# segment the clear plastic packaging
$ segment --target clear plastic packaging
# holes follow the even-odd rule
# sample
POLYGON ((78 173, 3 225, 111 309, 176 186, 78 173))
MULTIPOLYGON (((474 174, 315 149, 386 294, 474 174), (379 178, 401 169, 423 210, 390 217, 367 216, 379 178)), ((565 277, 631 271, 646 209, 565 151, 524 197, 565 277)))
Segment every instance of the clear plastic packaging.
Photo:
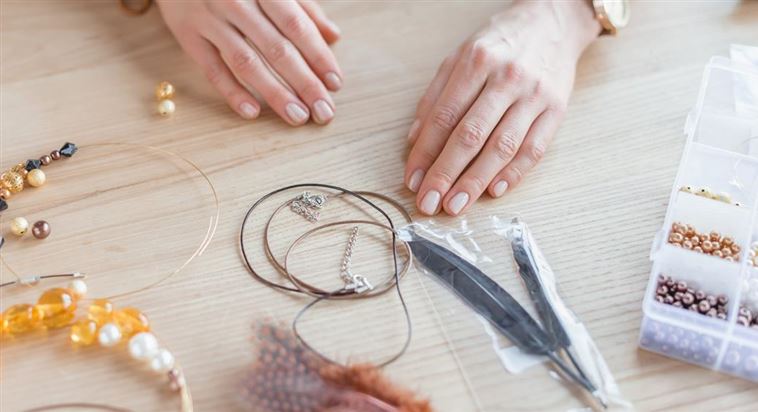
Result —
POLYGON ((652 269, 643 304, 643 316, 639 344, 644 349, 758 382, 758 329, 738 325, 739 307, 750 303, 749 286, 757 270, 750 264, 750 245, 758 239, 758 155, 757 116, 750 110, 746 110, 745 89, 749 84, 753 91, 758 84, 758 68, 715 56, 706 68, 697 105, 688 117, 685 128, 688 139, 671 195, 663 227, 656 236, 651 251, 652 269), (659 275, 668 276, 713 295, 722 295, 728 298, 726 319, 715 318, 656 301, 659 275), (714 230, 731 237, 741 250, 731 261, 674 246, 668 242, 673 222, 689 224, 706 233, 714 230), (713 193, 729 193, 731 201, 721 201, 680 190, 684 187, 700 188, 707 187, 713 193))
MULTIPOLYGON (((518 375, 539 374, 537 365, 550 363, 552 376, 560 379, 568 390, 560 404, 565 410, 590 407, 600 409, 604 405, 620 409, 630 409, 631 405, 623 399, 612 375, 586 327, 566 305, 558 293, 557 279, 538 247, 525 223, 517 219, 503 219, 495 216, 475 227, 464 219, 458 219, 456 227, 445 226, 434 220, 414 223, 399 230, 400 239, 410 243, 414 253, 414 262, 426 276, 418 277, 430 299, 444 335, 472 392, 480 410, 493 410, 505 407, 516 409, 527 406, 545 409, 556 409, 556 404, 541 404, 545 399, 532 397, 528 399, 511 396, 522 385, 528 385, 528 379, 518 375), (534 320, 548 338, 548 348, 558 346, 559 358, 541 353, 542 346, 526 338, 527 344, 517 345, 534 320), (508 385, 509 391, 492 390, 492 385, 508 385), (571 376, 560 363, 577 373, 571 376), (493 305, 493 299, 505 304, 493 305), (477 278, 481 274, 488 279, 477 278), (524 319, 522 314, 532 319, 524 319)), ((557 387, 544 389, 554 391, 557 387)))

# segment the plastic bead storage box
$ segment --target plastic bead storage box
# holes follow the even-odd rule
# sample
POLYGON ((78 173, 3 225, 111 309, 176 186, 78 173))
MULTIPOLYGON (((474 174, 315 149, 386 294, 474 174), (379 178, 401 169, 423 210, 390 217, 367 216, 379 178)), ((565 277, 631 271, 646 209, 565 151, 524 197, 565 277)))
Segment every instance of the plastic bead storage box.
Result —
POLYGON ((758 267, 753 266, 754 251, 751 245, 758 247, 758 179, 758 119, 753 106, 743 107, 746 92, 758 85, 758 68, 746 65, 742 66, 722 57, 714 57, 706 68, 697 104, 686 120, 687 141, 670 199, 664 225, 655 238, 651 252, 652 270, 643 303, 643 316, 639 344, 644 349, 758 382, 758 267))

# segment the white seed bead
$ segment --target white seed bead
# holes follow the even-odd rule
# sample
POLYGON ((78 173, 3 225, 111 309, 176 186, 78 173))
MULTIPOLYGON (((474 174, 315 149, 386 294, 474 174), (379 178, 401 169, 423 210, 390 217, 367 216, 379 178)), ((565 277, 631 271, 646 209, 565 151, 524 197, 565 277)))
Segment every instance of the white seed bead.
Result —
POLYGON ((174 113, 176 108, 175 104, 172 100, 168 99, 164 99, 159 102, 158 106, 158 110, 159 114, 163 116, 167 116, 174 113))
POLYGON ((166 349, 160 349, 158 353, 150 360, 150 368, 157 373, 161 373, 169 371, 174 365, 175 360, 173 355, 166 349))
POLYGON ((106 347, 111 347, 117 345, 121 340, 122 335, 120 330, 115 324, 111 323, 107 323, 102 325, 98 333, 98 340, 101 346, 106 347))
POLYGON ((40 169, 33 169, 29 171, 26 177, 26 180, 29 185, 33 187, 39 187, 45 184, 46 180, 46 176, 44 172, 40 169))
POLYGON ((86 294, 88 290, 86 283, 80 279, 75 279, 68 284, 68 288, 75 294, 77 298, 83 298, 86 294))
POLYGON ((156 337, 152 333, 146 332, 142 332, 133 336, 130 340, 128 346, 129 352, 132 358, 142 361, 148 361, 159 353, 159 345, 156 337))
POLYGON ((729 193, 725 192, 722 192, 717 195, 717 200, 719 200, 726 203, 732 203, 732 199, 729 193))
POLYGON ((27 232, 29 228, 29 224, 28 220, 22 217, 15 217, 10 223, 10 229, 13 234, 17 236, 23 236, 27 232))

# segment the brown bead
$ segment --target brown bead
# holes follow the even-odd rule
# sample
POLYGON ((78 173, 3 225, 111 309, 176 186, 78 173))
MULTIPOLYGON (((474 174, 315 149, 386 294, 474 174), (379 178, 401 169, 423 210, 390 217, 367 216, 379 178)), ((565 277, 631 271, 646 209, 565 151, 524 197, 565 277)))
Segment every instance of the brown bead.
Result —
POLYGON ((670 289, 674 288, 676 284, 676 283, 673 279, 669 278, 666 282, 665 285, 670 289))
POLYGON ((711 241, 709 240, 704 240, 701 245, 702 249, 705 253, 709 253, 713 251, 713 245, 711 241))
POLYGON ((693 236, 689 239, 693 246, 697 246, 701 244, 700 239, 698 236, 693 236))
POLYGON ((674 298, 670 295, 666 295, 664 298, 664 303, 669 304, 669 305, 674 303, 674 298))
POLYGON ((44 155, 39 158, 41 165, 45 166, 49 165, 52 161, 52 160, 51 156, 47 155, 44 155))
POLYGON ((6 200, 10 198, 12 194, 11 193, 9 190, 3 187, 4 188, 0 188, 0 198, 4 199, 6 200))
POLYGON ((681 301, 677 301, 675 300, 672 304, 672 306, 682 308, 683 306, 682 302, 681 301))
POLYGON ((32 233, 35 238, 40 239, 44 239, 48 237, 51 233, 51 229, 49 223, 45 221, 36 221, 32 227, 32 233))
POLYGON ((672 233, 670 236, 669 241, 672 243, 681 243, 684 239, 684 238, 683 234, 679 233, 672 233))
POLYGON ((61 158, 61 156, 60 151, 56 150, 55 150, 50 153, 50 155, 51 159, 55 161, 56 160, 60 160, 61 158))
POLYGON ((695 292, 694 297, 698 302, 706 298, 706 295, 704 291, 700 290, 699 290, 695 292))
POLYGON ((712 308, 707 311, 706 316, 711 317, 716 317, 718 313, 716 309, 714 308, 712 308))
POLYGON ((709 304, 707 300, 703 300, 698 303, 698 310, 701 311, 699 312, 704 314, 706 313, 711 309, 711 305, 709 304))
POLYGON ((687 283, 684 281, 678 281, 676 285, 676 290, 680 292, 683 292, 687 290, 687 283))
POLYGON ((716 231, 711 231, 709 235, 710 240, 713 241, 720 241, 721 239, 721 238, 720 234, 716 231))
POLYGON ((728 319, 726 313, 717 313, 716 317, 719 319, 724 320, 728 319))
POLYGON ((692 305, 695 301, 695 298, 691 293, 687 292, 688 293, 684 293, 682 297, 682 303, 686 306, 692 305))
POLYGON ((714 250, 711 254, 719 258, 723 258, 723 252, 720 250, 714 250))
POLYGON ((662 285, 656 290, 657 294, 662 296, 667 295, 669 290, 667 286, 663 285, 662 285))
POLYGON ((699 312, 698 307, 698 306, 699 305, 693 304, 686 308, 689 310, 695 312, 699 312))
POLYGON ((710 306, 715 307, 718 303, 718 299, 713 295, 707 295, 706 297, 706 301, 708 302, 710 306))
POLYGON ((747 326, 746 327, 750 325, 750 323, 747 318, 742 316, 738 316, 737 321, 737 323, 743 326, 747 326))
POLYGON ((655 300, 661 303, 664 303, 664 297, 660 295, 656 295, 655 300))
POLYGON ((683 292, 677 291, 674 295, 675 302, 676 301, 681 301, 684 294, 683 292))
POLYGON ((703 248, 699 246, 696 246, 691 250, 695 251, 699 253, 704 253, 703 248))
POLYGON ((730 246, 733 244, 733 240, 732 238, 728 236, 724 236, 721 241, 721 243, 725 246, 730 246))

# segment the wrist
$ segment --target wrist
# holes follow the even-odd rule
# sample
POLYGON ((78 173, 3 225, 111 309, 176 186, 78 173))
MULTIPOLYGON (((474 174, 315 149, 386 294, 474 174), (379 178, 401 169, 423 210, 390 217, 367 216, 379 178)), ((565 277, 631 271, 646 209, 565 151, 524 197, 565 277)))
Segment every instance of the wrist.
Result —
POLYGON ((534 13, 548 25, 552 26, 557 36, 577 53, 577 57, 602 33, 602 27, 596 18, 592 0, 541 0, 537 1, 529 0, 521 0, 516 3, 516 7, 532 9, 534 13))

